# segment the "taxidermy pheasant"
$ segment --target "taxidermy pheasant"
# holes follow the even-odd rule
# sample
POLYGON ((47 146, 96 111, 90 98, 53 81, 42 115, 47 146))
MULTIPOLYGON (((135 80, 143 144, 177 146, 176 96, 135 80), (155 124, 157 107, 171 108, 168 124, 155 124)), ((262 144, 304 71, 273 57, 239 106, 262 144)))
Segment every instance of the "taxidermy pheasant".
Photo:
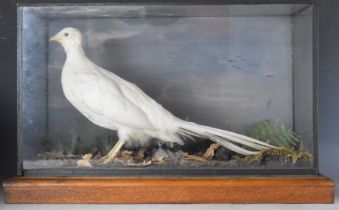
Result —
POLYGON ((123 79, 111 72, 100 67, 92 62, 85 54, 82 44, 82 35, 78 29, 68 27, 62 30, 54 36, 50 38, 50 41, 58 41, 63 47, 67 56, 65 63, 63 67, 61 79, 63 91, 68 101, 80 112, 93 123, 104 128, 117 131, 119 140, 106 156, 102 157, 102 162, 106 164, 114 159, 122 146, 126 143, 131 144, 137 142, 141 145, 145 145, 153 138, 159 139, 165 142, 184 144, 183 139, 188 138, 190 139, 199 138, 209 139, 237 153, 245 155, 257 154, 256 152, 276 147, 249 137, 232 132, 185 121, 176 117, 147 95, 136 85, 123 79))

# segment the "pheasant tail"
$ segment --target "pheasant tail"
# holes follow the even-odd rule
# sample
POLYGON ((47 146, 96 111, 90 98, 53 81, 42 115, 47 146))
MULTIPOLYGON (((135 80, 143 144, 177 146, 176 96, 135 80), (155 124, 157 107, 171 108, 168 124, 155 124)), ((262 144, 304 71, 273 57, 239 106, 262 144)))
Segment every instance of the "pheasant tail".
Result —
POLYGON ((178 133, 182 136, 190 138, 195 137, 203 138, 208 139, 225 147, 237 153, 245 155, 249 155, 256 154, 260 151, 271 149, 276 147, 258 140, 236 133, 207 126, 201 125, 191 122, 181 121, 179 127, 178 133), (247 146, 244 148, 240 146, 247 146))

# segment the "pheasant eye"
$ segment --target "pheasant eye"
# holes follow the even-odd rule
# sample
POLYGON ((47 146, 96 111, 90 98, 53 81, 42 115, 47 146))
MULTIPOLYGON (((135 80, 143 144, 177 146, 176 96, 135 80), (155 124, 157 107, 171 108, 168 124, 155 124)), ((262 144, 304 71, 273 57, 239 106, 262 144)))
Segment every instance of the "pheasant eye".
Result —
POLYGON ((67 32, 63 34, 65 35, 63 36, 68 37, 69 34, 67 32))

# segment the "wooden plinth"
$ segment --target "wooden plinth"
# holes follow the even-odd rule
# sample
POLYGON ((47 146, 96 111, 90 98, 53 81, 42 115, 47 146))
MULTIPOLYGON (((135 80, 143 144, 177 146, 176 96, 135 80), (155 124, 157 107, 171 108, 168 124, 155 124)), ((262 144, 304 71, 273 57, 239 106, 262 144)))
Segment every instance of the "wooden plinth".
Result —
POLYGON ((212 179, 200 178, 191 179, 183 178, 125 178, 91 177, 47 178, 14 178, 7 180, 4 184, 6 203, 66 203, 109 204, 107 203, 122 204, 167 203, 333 203, 334 199, 334 183, 329 179, 321 176, 311 177, 306 176, 304 177, 257 177, 235 178, 210 178, 212 179))

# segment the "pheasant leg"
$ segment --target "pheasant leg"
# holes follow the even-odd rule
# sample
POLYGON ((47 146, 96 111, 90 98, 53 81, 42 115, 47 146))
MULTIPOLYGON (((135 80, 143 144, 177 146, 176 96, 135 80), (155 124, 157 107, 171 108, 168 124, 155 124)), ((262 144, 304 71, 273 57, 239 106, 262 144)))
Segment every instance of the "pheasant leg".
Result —
POLYGON ((105 156, 100 159, 102 162, 102 164, 106 164, 112 161, 117 155, 122 146, 124 145, 125 141, 121 139, 119 139, 117 143, 114 146, 109 152, 109 153, 105 155, 105 156))

